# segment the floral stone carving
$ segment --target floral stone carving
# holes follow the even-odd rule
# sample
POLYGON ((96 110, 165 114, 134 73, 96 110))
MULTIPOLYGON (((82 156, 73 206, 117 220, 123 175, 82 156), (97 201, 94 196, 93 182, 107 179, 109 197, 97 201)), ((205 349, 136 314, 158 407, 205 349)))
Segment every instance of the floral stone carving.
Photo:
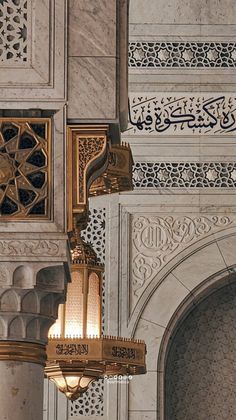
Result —
POLYGON ((147 217, 142 215, 134 215, 132 222, 132 264, 131 293, 133 306, 136 303, 139 297, 148 284, 155 276, 165 264, 169 262, 172 258, 189 245, 197 241, 207 235, 226 228, 232 225, 233 221, 229 217, 223 216, 198 216, 194 217, 190 216, 151 216, 147 217))

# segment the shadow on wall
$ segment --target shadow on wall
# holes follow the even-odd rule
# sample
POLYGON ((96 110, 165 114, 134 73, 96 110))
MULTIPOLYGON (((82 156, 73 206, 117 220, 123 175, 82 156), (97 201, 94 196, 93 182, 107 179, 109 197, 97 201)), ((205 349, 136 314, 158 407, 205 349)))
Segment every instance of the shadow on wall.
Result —
POLYGON ((200 299, 200 302, 179 320, 174 332, 168 342, 166 356, 164 386, 165 411, 164 420, 205 420, 236 418, 235 384, 236 378, 236 367, 234 362, 236 355, 236 275, 228 275, 217 282, 213 291, 211 287, 200 299), (217 291, 215 287, 220 287, 217 291))

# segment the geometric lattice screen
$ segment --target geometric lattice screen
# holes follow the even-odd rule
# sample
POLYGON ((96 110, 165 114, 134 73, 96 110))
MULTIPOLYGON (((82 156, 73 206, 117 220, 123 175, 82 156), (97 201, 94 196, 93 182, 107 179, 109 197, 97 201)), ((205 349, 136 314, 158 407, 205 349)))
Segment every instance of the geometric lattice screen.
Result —
POLYGON ((5 65, 14 64, 20 65, 24 64, 27 60, 27 40, 28 20, 28 9, 30 9, 29 0, 0 0, 0 62, 1 66, 5 64, 5 65))
MULTIPOLYGON (((104 380, 98 380, 89 387, 88 391, 81 395, 79 399, 72 403, 69 403, 69 418, 91 417, 92 416, 100 417, 104 416, 104 380)), ((90 210, 90 218, 86 230, 82 231, 83 239, 91 244, 96 253, 100 263, 105 264, 105 232, 106 208, 94 208, 90 210)), ((105 306, 105 279, 104 277, 102 296, 103 305, 102 324, 103 334, 104 332, 104 328, 105 316, 104 312, 105 306)))
POLYGON ((0 118, 0 219, 13 219, 22 220, 31 218, 49 218, 50 190, 50 181, 51 123, 51 119, 20 119, 0 118))

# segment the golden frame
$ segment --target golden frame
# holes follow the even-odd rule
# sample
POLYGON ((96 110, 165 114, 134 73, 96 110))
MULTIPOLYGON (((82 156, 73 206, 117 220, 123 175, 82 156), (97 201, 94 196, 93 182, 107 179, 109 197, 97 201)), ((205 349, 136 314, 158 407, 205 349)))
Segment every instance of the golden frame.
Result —
POLYGON ((87 212, 88 190, 92 182, 105 170, 108 163, 108 125, 68 125, 67 128, 67 231, 73 231, 73 217, 78 217, 87 212), (83 141, 92 139, 94 146, 92 150, 88 147, 84 154, 80 153, 79 146, 83 141), (79 181, 83 177, 82 183, 79 181))
MULTIPOLYGON (((46 209, 44 215, 34 215, 26 214, 25 216, 21 214, 13 215, 0 215, 0 223, 8 221, 14 222, 15 221, 25 222, 32 221, 50 221, 52 218, 52 207, 53 209, 52 200, 52 143, 52 123, 51 118, 24 118, 0 117, 0 124, 5 123, 10 123, 20 127, 20 131, 18 135, 22 133, 25 128, 32 132, 33 136, 37 138, 37 134, 28 126, 32 123, 45 123, 46 129, 46 133, 45 138, 47 146, 45 151, 47 160, 47 171, 46 169, 47 177, 47 193, 45 197, 46 199, 46 209)), ((2 139, 0 133, 0 140, 2 139)))

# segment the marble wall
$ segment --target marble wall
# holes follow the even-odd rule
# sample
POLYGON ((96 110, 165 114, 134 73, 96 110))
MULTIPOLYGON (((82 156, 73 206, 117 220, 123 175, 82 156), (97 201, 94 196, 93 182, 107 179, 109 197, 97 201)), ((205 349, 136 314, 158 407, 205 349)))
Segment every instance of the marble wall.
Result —
POLYGON ((71 120, 96 120, 101 122, 108 121, 126 126, 127 120, 127 28, 128 6, 127 1, 118 2, 115 0, 102 0, 98 2, 94 0, 89 2, 82 0, 78 1, 74 0, 69 0, 68 51, 68 97, 69 101, 68 106, 68 118, 71 120), (120 97, 121 91, 125 99, 120 97))
POLYGON ((214 287, 235 270, 234 252, 236 227, 235 222, 234 174, 235 148, 234 133, 236 128, 233 102, 235 95, 235 59, 236 45, 234 41, 235 5, 233 1, 186 2, 182 1, 146 1, 132 0, 130 4, 129 87, 129 128, 123 135, 123 139, 130 142, 134 157, 134 192, 119 196, 120 227, 119 277, 120 285, 120 313, 119 324, 122 334, 146 339, 147 345, 147 376, 133 378, 127 389, 121 384, 118 399, 118 419, 159 420, 174 418, 164 414, 165 396, 165 384, 164 379, 166 350, 182 314, 198 303, 197 295, 204 295, 209 288, 214 287))
MULTIPOLYGON (((234 32, 236 4, 233 0, 188 1, 182 0, 130 0, 129 86, 130 106, 128 130, 123 134, 123 140, 130 143, 134 157, 134 191, 105 199, 101 197, 92 200, 92 205, 107 209, 106 230, 106 268, 107 318, 106 329, 107 333, 146 339, 147 347, 147 375, 133 378, 129 383, 105 383, 103 414, 89 412, 87 417, 79 408, 72 412, 63 397, 50 393, 48 412, 45 407, 45 419, 65 420, 75 418, 127 420, 164 420, 165 394, 165 364, 168 345, 173 338, 180 319, 196 306, 204 295, 228 282, 233 282, 236 264, 235 251, 236 242, 235 153, 235 72, 236 50, 234 32)), ((111 92, 114 86, 115 36, 112 24, 116 18, 113 2, 90 2, 76 11, 75 2, 70 0, 69 25, 69 118, 89 119, 92 114, 100 121, 105 118, 115 118, 116 99, 111 92), (87 8, 94 31, 80 23, 87 8), (101 18, 107 20, 107 26, 102 29, 101 18), (95 102, 95 95, 101 98, 101 103, 95 102), (91 76, 89 69, 95 70, 91 76)))

